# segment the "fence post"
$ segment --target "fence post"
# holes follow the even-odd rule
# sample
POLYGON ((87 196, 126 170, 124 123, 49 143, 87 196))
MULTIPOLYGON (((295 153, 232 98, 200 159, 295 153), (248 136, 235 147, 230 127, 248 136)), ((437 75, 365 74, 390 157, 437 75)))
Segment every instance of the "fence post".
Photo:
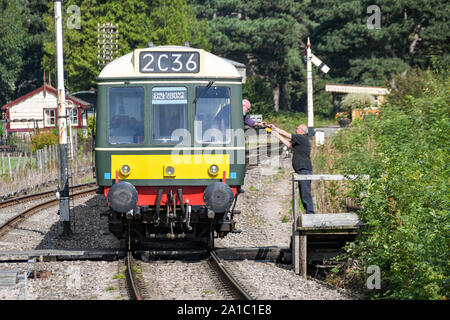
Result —
POLYGON ((297 205, 298 199, 296 189, 296 184, 299 184, 295 181, 294 174, 292 177, 292 214, 293 214, 292 233, 291 243, 292 249, 292 259, 294 263, 294 269, 296 274, 300 274, 299 251, 299 231, 297 231, 297 217, 298 209, 297 211, 298 206, 297 205))
POLYGON ((56 156, 55 149, 56 145, 51 145, 52 162, 52 168, 55 168, 56 166, 56 156))
POLYGON ((42 159, 42 149, 40 149, 39 151, 38 149, 39 159, 39 168, 42 173, 43 168, 42 159))
POLYGON ((47 153, 47 147, 46 144, 42 150, 43 152, 43 168, 46 169, 47 167, 48 158, 47 153))
POLYGON ((10 155, 8 152, 8 160, 9 172, 9 176, 11 180, 12 178, 12 171, 11 162, 10 155))
POLYGON ((22 170, 25 176, 26 169, 26 165, 28 158, 27 159, 27 154, 25 151, 24 155, 24 159, 23 163, 22 170))
POLYGON ((1 168, 2 166, 1 173, 3 176, 4 172, 4 156, 2 153, 1 162, 1 168))
POLYGON ((17 160, 15 172, 15 176, 17 176, 19 172, 20 162, 21 162, 22 154, 20 154, 17 160))

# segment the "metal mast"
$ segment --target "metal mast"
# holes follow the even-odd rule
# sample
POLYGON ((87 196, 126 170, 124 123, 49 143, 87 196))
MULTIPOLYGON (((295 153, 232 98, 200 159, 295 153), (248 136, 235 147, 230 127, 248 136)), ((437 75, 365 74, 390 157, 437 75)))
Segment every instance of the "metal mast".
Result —
POLYGON ((62 0, 54 0, 55 20, 56 42, 57 68, 57 81, 58 103, 58 120, 59 142, 60 166, 60 207, 59 211, 60 215, 60 219, 63 223, 63 236, 72 236, 70 225, 69 194, 68 173, 68 159, 67 155, 68 151, 67 138, 67 127, 66 98, 64 84, 63 42, 62 19, 62 0))
POLYGON ((314 125, 313 102, 313 95, 312 72, 312 60, 310 39, 308 36, 307 43, 307 97, 307 104, 308 126, 308 135, 311 137, 314 133, 314 125))

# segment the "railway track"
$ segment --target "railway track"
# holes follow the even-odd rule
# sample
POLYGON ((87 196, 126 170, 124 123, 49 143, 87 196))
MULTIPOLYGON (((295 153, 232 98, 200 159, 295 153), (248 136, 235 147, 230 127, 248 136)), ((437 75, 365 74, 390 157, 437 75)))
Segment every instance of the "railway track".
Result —
MULTIPOLYGON (((255 300, 244 286, 240 284, 238 280, 226 267, 216 253, 212 251, 207 259, 207 263, 210 268, 211 273, 214 283, 221 285, 219 290, 226 299, 243 300, 255 300)), ((136 272, 139 269, 133 260, 132 252, 130 250, 124 262, 126 269, 125 274, 126 286, 127 286, 126 290, 130 299, 133 300, 145 300, 146 298, 150 298, 144 282, 136 272)))
POLYGON ((231 297, 237 300, 254 300, 250 293, 242 286, 234 275, 229 271, 218 257, 215 252, 211 251, 210 256, 208 262, 216 274, 219 280, 223 285, 226 291, 226 296, 231 297))
POLYGON ((269 144, 256 147, 252 148, 247 148, 245 152, 245 157, 246 165, 251 167, 252 166, 257 166, 264 160, 273 156, 272 153, 276 153, 278 156, 285 155, 287 156, 288 152, 289 152, 287 148, 284 144, 280 143, 278 146, 274 147, 269 144))
MULTIPOLYGON (((53 189, 52 191, 42 192, 24 196, 18 197, 17 197, 0 202, 0 209, 19 204, 20 203, 46 198, 51 198, 49 197, 55 196, 55 192, 53 189)), ((96 185, 95 183, 88 183, 86 184, 82 184, 70 187, 70 191, 72 192, 76 192, 82 190, 86 188, 92 187, 96 185)))
MULTIPOLYGON (((12 227, 23 221, 30 216, 40 211, 45 209, 59 204, 59 199, 51 199, 53 200, 46 201, 36 205, 28 209, 13 216, 1 224, 0 225, 0 236, 2 236, 12 227)), ((72 192, 78 191, 70 195, 71 200, 73 200, 90 195, 96 194, 97 187, 92 187, 88 188, 93 184, 86 184, 73 187, 72 192), (80 189, 83 191, 79 191, 80 189)), ((22 197, 12 200, 8 200, 9 206, 11 206, 23 202, 35 200, 37 196, 37 198, 47 197, 54 196, 54 191, 42 193, 38 195, 33 195, 22 197)))

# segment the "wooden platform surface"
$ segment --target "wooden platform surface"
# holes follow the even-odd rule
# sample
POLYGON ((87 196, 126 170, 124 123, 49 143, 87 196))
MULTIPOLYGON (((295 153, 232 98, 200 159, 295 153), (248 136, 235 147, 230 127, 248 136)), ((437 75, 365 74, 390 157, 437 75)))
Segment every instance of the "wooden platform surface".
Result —
POLYGON ((357 229, 364 225, 356 213, 324 213, 320 214, 302 214, 298 215, 297 223, 297 227, 296 227, 298 231, 331 231, 335 230, 337 231, 342 230, 357 229))

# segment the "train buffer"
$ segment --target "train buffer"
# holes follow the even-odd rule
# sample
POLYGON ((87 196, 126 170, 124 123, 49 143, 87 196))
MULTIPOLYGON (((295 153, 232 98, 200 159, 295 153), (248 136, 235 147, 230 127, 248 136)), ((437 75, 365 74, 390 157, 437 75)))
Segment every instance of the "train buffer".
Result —
POLYGON ((369 179, 368 175, 326 175, 322 174, 308 175, 300 175, 294 173, 292 177, 292 211, 293 215, 292 236, 291 244, 292 248, 292 260, 294 265, 295 273, 300 275, 306 279, 307 273, 307 261, 320 261, 331 258, 342 252, 342 247, 349 241, 353 241, 360 230, 359 229, 364 225, 356 213, 329 213, 301 214, 299 210, 299 194, 298 181, 303 180, 340 180, 369 179))

